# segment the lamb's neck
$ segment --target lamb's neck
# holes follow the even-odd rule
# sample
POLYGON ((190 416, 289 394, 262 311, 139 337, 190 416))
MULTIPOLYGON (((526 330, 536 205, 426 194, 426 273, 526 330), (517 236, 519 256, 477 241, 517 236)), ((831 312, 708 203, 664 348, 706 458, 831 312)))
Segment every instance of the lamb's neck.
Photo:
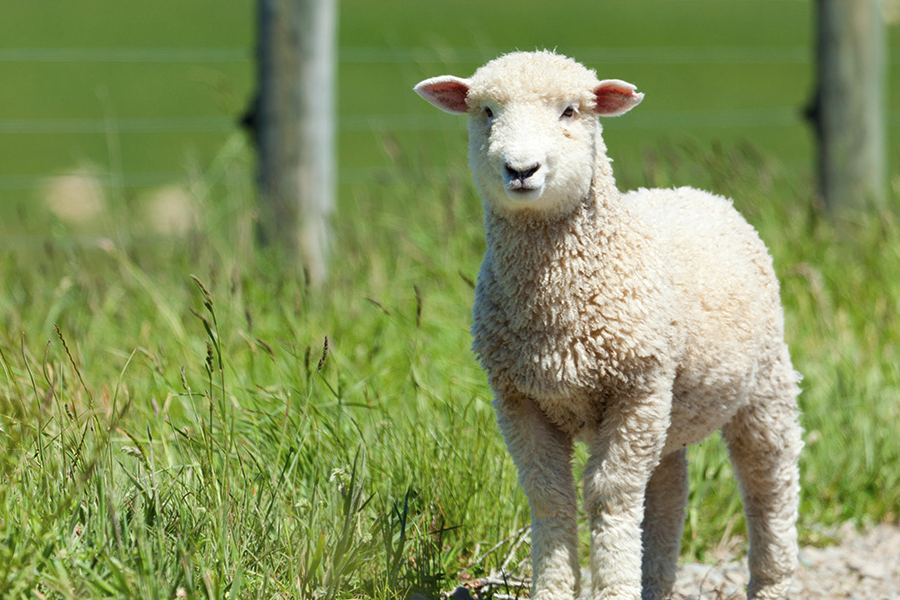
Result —
POLYGON ((594 293, 590 291, 604 280, 604 261, 601 257, 616 253, 615 233, 624 224, 619 192, 614 188, 598 195, 596 187, 573 212, 551 219, 543 218, 533 215, 500 215, 490 210, 486 212, 487 245, 495 277, 508 294, 518 296, 521 301, 538 297, 551 302, 561 302, 594 293))

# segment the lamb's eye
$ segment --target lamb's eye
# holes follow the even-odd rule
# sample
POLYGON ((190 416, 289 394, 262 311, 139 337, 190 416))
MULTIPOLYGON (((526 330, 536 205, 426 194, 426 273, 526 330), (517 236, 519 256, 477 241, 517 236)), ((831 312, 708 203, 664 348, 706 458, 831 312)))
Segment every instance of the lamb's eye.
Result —
POLYGON ((561 116, 561 117, 566 118, 570 118, 574 116, 575 112, 575 107, 573 106, 568 106, 563 112, 561 116))
POLYGON ((489 107, 485 106, 484 108, 484 112, 487 117, 489 118, 493 118, 493 113, 491 109, 489 107))

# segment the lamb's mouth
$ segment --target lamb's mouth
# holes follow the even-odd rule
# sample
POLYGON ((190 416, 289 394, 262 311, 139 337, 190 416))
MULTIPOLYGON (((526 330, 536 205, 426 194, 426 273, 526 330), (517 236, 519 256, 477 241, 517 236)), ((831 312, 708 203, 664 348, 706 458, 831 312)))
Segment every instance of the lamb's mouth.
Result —
POLYGON ((531 184, 517 180, 513 180, 506 183, 504 187, 508 197, 512 200, 518 202, 531 202, 536 200, 542 195, 544 186, 531 184))

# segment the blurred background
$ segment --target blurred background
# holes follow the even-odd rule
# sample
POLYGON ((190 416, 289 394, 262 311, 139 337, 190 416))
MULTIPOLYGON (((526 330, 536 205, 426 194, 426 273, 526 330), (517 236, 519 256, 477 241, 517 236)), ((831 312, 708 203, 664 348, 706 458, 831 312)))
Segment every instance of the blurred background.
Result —
MULTIPOLYGON (((424 77, 448 73, 467 76, 488 59, 515 49, 554 48, 596 69, 601 78, 620 78, 634 83, 647 95, 643 105, 626 118, 606 121, 607 141, 622 186, 691 183, 687 181, 648 182, 648 165, 669 147, 728 148, 742 143, 778 162, 776 185, 787 192, 813 185, 814 137, 803 115, 812 98, 814 83, 814 3, 809 0, 615 0, 558 3, 530 0, 486 3, 476 0, 435 3, 350 0, 339 5, 337 88, 337 193, 340 207, 365 197, 373 184, 384 184, 400 163, 438 171, 465 165, 464 120, 438 113, 410 91, 424 77)), ((41 243, 47 221, 32 214, 45 209, 86 233, 103 233, 99 215, 139 215, 146 229, 127 232, 135 243, 153 233, 184 233, 194 218, 190 202, 192 178, 219 160, 229 162, 228 175, 213 182, 218 186, 251 186, 254 175, 252 145, 238 124, 250 106, 255 86, 256 4, 250 0, 132 3, 104 0, 78 3, 49 0, 7 3, 0 11, 0 245, 19 248, 41 243)), ((900 122, 900 42, 893 24, 889 27, 888 164, 897 164, 900 148, 896 133, 900 122)))

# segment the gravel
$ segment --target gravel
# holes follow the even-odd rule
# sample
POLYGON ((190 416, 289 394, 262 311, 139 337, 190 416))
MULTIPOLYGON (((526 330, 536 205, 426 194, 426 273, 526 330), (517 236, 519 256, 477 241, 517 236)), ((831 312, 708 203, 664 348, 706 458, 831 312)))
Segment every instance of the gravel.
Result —
MULTIPOLYGON (((900 600, 900 526, 880 525, 861 533, 845 527, 839 532, 840 544, 821 548, 805 547, 800 552, 800 568, 788 596, 792 600, 900 600)), ((744 559, 721 560, 714 565, 696 564, 684 564, 679 571, 673 600, 744 600, 748 574, 745 557, 744 559)))
MULTIPOLYGON (((883 524, 859 533, 851 526, 842 527, 834 537, 842 541, 838 544, 825 547, 803 547, 800 553, 800 568, 788 594, 788 600, 900 600, 900 526, 883 524)), ((746 557, 733 559, 735 549, 724 548, 716 553, 723 557, 714 564, 689 563, 680 566, 672 600, 746 600, 745 592, 748 576, 746 557)), ((514 582, 505 576, 495 574, 486 578, 469 581, 452 592, 440 594, 444 600, 473 600, 477 598, 492 597, 496 600, 511 600, 527 597, 529 582, 525 580, 514 582)), ((415 594, 408 600, 429 600, 425 596, 415 594)), ((582 575, 586 578, 590 575, 586 572, 582 575)))

